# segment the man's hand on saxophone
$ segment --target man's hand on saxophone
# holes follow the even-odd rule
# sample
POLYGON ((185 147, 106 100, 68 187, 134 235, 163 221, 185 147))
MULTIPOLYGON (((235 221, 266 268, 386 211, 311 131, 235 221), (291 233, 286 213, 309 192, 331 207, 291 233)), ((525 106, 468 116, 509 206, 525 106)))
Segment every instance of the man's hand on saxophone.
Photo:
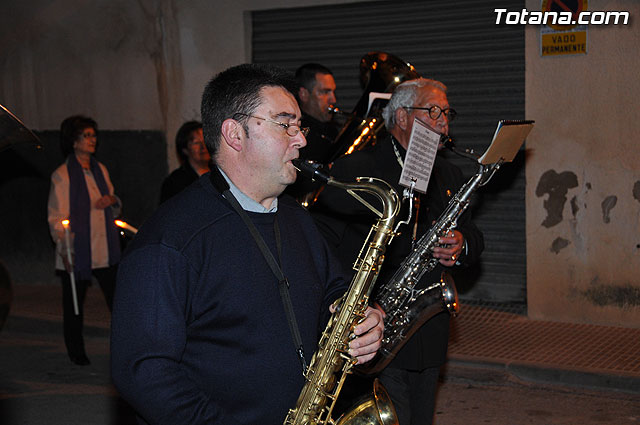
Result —
POLYGON ((381 342, 384 332, 384 314, 382 311, 372 307, 368 307, 365 312, 365 319, 354 328, 354 333, 357 337, 349 343, 349 354, 353 357, 357 358, 359 365, 373 359, 378 350, 381 346, 381 342))
POLYGON ((448 267, 453 267, 465 253, 465 242, 463 234, 455 229, 447 233, 447 235, 439 238, 439 244, 433 250, 433 257, 438 259, 441 264, 448 267))
MULTIPOLYGON (((381 346, 381 342, 384 332, 384 319, 385 315, 382 309, 368 306, 365 312, 365 318, 354 329, 354 339, 350 341, 349 346, 350 347, 349 354, 358 360, 357 364, 361 364, 373 359, 378 350, 381 346)), ((332 313, 336 311, 334 304, 329 308, 332 313)))

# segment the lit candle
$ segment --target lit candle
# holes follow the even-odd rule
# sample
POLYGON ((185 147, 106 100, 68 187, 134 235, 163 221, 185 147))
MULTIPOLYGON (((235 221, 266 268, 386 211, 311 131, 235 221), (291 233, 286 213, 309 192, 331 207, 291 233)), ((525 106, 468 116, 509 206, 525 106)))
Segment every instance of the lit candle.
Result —
POLYGON ((73 264, 71 248, 71 241, 69 225, 70 223, 68 219, 62 220, 65 236, 65 242, 67 254, 67 258, 70 269, 69 271, 71 284, 73 306, 75 315, 79 315, 79 311, 77 297, 75 281, 75 276, 73 270, 73 264))
POLYGON ((127 230, 134 234, 134 235, 137 234, 138 231, 139 230, 134 227, 123 221, 119 220, 115 220, 115 224, 119 227, 123 229, 127 230))

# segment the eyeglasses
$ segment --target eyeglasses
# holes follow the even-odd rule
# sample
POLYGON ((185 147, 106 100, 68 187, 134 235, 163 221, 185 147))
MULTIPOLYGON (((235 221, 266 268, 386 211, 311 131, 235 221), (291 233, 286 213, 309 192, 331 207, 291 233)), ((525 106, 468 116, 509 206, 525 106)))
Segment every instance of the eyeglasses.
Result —
POLYGON ((271 119, 256 116, 243 113, 236 113, 233 115, 233 119, 236 119, 237 116, 245 116, 245 117, 258 119, 273 123, 278 125, 285 129, 286 134, 293 137, 299 134, 297 133, 302 133, 305 137, 309 134, 310 128, 308 127, 302 127, 296 124, 291 124, 279 122, 271 119))
POLYGON ((404 109, 411 109, 424 110, 428 111, 429 117, 434 120, 437 120, 443 113, 450 123, 454 120, 457 114, 455 110, 450 108, 442 109, 439 106, 435 105, 430 107, 421 107, 405 106, 404 109))

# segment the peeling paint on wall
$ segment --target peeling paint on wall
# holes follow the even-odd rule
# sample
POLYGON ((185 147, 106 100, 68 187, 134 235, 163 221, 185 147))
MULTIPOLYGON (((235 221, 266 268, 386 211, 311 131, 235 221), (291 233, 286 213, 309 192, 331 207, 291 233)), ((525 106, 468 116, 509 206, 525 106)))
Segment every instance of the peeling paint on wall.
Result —
POLYGON ((612 209, 614 208, 617 203, 617 196, 612 195, 605 198, 601 205, 602 206, 603 218, 604 223, 610 223, 610 218, 609 214, 612 209))
POLYGON ((556 254, 557 254, 563 249, 569 245, 570 241, 566 239, 559 237, 558 236, 553 242, 551 246, 550 251, 556 254))
POLYGON ((548 193, 548 198, 542 203, 547 212, 547 216, 541 224, 548 228, 558 224, 563 220, 562 213, 566 202, 568 190, 578 186, 578 182, 576 174, 572 172, 566 171, 559 174, 553 170, 549 170, 542 174, 536 189, 536 196, 541 197, 548 193))
MULTIPOLYGON (((624 308, 640 306, 640 287, 634 286, 630 284, 620 285, 619 286, 613 285, 596 284, 590 288, 581 292, 582 296, 592 303, 597 306, 605 306, 610 305, 624 308)), ((597 283, 597 278, 595 280, 597 283)))
POLYGON ((640 202, 640 181, 636 181, 633 188, 633 196, 636 200, 640 202))
POLYGON ((570 200, 571 209, 573 217, 576 217, 577 212, 579 211, 579 207, 577 201, 577 197, 575 196, 570 200))

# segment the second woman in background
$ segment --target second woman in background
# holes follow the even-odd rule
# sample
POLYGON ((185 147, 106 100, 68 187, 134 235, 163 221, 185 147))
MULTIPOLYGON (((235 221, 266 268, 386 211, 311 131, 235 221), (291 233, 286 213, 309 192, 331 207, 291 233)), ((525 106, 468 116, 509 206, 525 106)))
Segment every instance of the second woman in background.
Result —
POLYGON ((181 163, 180 167, 172 172, 164 181, 161 188, 160 204, 178 193, 195 181, 201 175, 209 171, 209 166, 210 156, 204 142, 202 123, 197 121, 190 121, 183 124, 177 132, 175 142, 176 148, 176 152, 181 163))

